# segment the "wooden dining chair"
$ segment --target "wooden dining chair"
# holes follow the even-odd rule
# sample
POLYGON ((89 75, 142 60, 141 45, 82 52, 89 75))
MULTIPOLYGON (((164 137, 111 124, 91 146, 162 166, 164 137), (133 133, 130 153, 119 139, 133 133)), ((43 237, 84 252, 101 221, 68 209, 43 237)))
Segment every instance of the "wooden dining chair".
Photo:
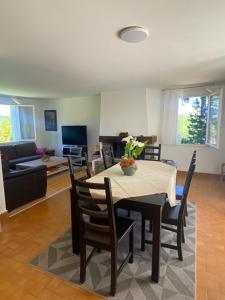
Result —
MULTIPOLYGON (((176 198, 177 200, 181 200, 183 193, 184 186, 182 185, 176 185, 176 198)), ((190 169, 192 164, 195 163, 196 163, 197 153, 196 149, 195 151, 194 149, 190 163, 189 168, 190 169)), ((187 177, 186 178, 187 180, 187 177)))
POLYGON ((102 156, 103 160, 104 168, 107 169, 111 167, 117 163, 114 156, 113 148, 111 145, 107 147, 102 147, 102 156))
MULTIPOLYGON (((162 217, 162 228, 169 231, 176 232, 177 236, 177 245, 162 243, 161 242, 161 246, 164 247, 177 250, 178 252, 178 256, 179 260, 183 260, 182 247, 182 242, 185 242, 184 232, 184 228, 183 224, 185 216, 185 210, 187 203, 187 198, 192 179, 196 165, 193 163, 190 168, 188 172, 187 179, 184 186, 182 198, 180 203, 173 207, 170 206, 169 202, 166 202, 163 208, 162 217), (175 226, 176 228, 169 226, 171 225, 175 226)), ((152 241, 146 240, 145 235, 146 230, 145 229, 146 218, 144 214, 142 216, 142 227, 141 248, 144 252, 145 248, 145 243, 149 243, 152 244, 152 241)))
MULTIPOLYGON (((72 162, 72 158, 70 157, 68 157, 68 163, 70 175, 71 184, 72 188, 71 191, 74 195, 75 191, 75 185, 74 187, 75 182, 78 178, 75 178, 75 173, 74 166, 72 162)), ((89 166, 88 157, 87 153, 84 154, 85 160, 85 164, 82 169, 85 171, 84 175, 80 177, 79 176, 79 180, 83 180, 83 181, 88 179, 91 178, 91 172, 89 166)), ((88 189, 84 188, 80 190, 83 192, 81 193, 89 195, 90 193, 88 189)), ((74 215, 71 215, 72 222, 74 222, 74 215)), ((96 209, 97 207, 98 206, 93 207, 96 209)), ((73 203, 70 204, 73 206, 73 203)))
POLYGON ((109 178, 104 178, 104 184, 95 183, 91 183, 79 180, 74 182, 75 188, 75 196, 74 201, 78 202, 80 238, 80 282, 84 284, 86 277, 86 267, 96 249, 103 249, 111 252, 111 294, 114 296, 116 292, 116 286, 117 278, 122 269, 127 262, 132 263, 133 261, 133 252, 134 248, 133 243, 133 231, 134 221, 130 219, 122 217, 115 217, 112 199, 110 180, 109 178), (117 267, 117 260, 118 244, 129 234, 129 252, 118 269, 117 267), (90 195, 85 195, 80 192, 80 188, 104 191, 105 197, 100 199, 94 198, 90 195), (98 211, 87 208, 94 204, 95 205, 103 205, 104 210, 98 211), (87 258, 86 256, 86 245, 92 246, 93 250, 87 258), (102 223, 98 221, 102 219, 102 223))
POLYGON ((147 145, 145 147, 143 156, 144 160, 147 160, 160 161, 161 157, 161 144, 157 145, 159 146, 147 145))
MULTIPOLYGON (((83 180, 87 179, 91 177, 91 173, 88 160, 88 156, 86 152, 84 155, 85 161, 85 163, 83 167, 82 166, 82 170, 86 173, 81 177, 78 178, 82 180, 83 180)), ((75 169, 73 164, 72 157, 68 157, 68 161, 69 171, 70 173, 71 185, 73 185, 75 178, 75 169)))

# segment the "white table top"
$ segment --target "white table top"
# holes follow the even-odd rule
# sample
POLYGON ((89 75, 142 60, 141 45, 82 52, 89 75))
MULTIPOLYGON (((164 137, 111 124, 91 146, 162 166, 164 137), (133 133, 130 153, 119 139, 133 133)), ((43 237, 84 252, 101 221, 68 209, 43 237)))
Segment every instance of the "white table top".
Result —
MULTIPOLYGON (((104 177, 110 177, 111 183, 113 202, 115 203, 120 200, 126 198, 148 195, 158 193, 167 193, 169 202, 171 206, 176 206, 176 177, 177 171, 175 167, 161 162, 155 161, 137 160, 136 162, 138 169, 133 176, 125 176, 123 173, 119 164, 114 165, 114 166, 98 174, 87 180, 88 182, 99 183, 104 183, 104 177)), ((98 198, 104 196, 104 192, 97 190, 98 191, 92 190, 91 191, 92 196, 98 198)))

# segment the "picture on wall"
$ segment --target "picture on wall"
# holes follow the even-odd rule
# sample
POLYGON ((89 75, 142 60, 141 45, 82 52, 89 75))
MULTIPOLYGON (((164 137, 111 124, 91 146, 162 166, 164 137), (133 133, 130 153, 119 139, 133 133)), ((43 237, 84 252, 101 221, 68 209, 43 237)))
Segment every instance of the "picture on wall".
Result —
POLYGON ((57 131, 57 117, 56 110, 46 110, 44 111, 45 121, 45 130, 48 131, 57 131))

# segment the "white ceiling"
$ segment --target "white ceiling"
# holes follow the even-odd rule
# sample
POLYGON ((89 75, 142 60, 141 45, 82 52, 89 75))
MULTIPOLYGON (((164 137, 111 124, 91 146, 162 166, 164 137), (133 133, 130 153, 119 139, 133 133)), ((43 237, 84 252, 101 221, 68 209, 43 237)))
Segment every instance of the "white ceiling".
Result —
POLYGON ((41 97, 64 97, 97 93, 103 91, 125 88, 142 87, 160 87, 181 84, 188 84, 221 80, 225 79, 225 0, 94 0, 0 0, 0 93, 22 96, 41 97), (124 42, 117 37, 118 30, 129 25, 135 25, 147 27, 150 33, 149 39, 139 44, 129 44, 124 42))

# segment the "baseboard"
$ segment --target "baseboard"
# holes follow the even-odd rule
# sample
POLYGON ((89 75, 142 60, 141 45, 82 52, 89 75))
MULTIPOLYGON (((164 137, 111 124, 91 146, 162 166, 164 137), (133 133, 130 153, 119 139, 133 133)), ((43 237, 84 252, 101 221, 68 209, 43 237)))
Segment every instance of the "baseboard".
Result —
MULTIPOLYGON (((218 174, 206 173, 200 172, 196 172, 195 171, 194 176, 198 175, 196 176, 212 176, 219 177, 222 175, 218 174)), ((181 175, 186 175, 187 173, 187 171, 183 171, 179 170, 176 172, 181 175)))

